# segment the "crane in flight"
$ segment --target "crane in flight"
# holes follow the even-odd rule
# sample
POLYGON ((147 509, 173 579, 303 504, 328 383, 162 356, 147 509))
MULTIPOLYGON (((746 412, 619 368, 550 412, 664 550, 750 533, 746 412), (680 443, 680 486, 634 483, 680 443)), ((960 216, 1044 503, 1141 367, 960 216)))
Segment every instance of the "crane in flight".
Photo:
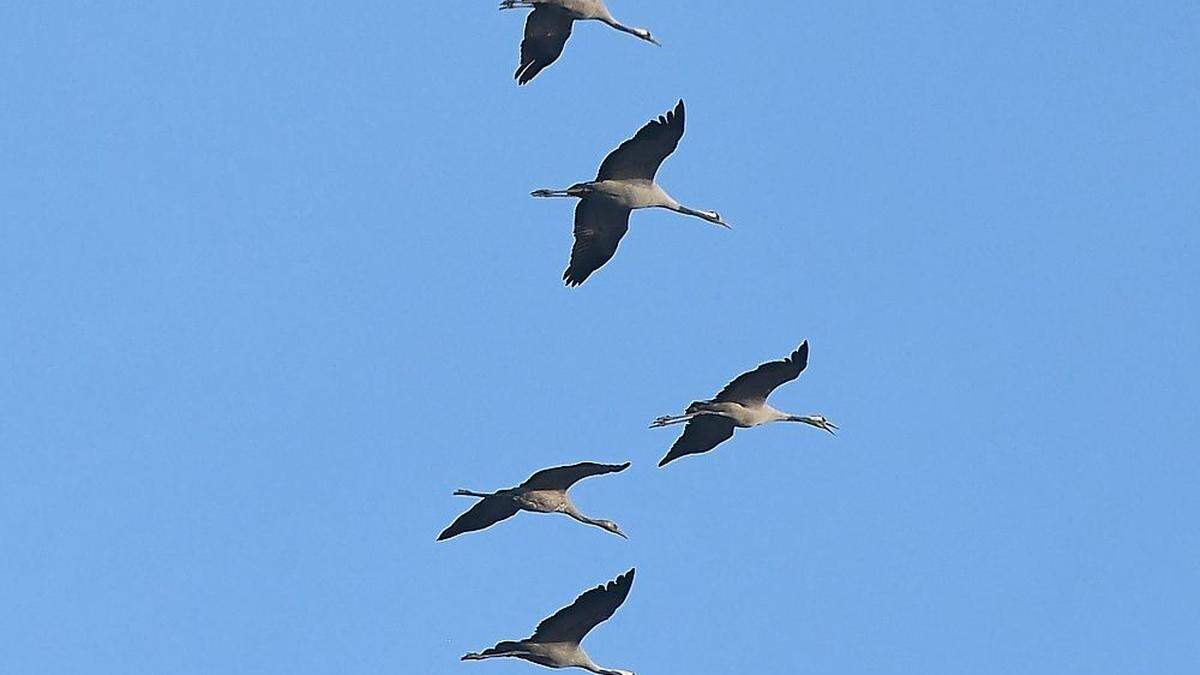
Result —
POLYGON ((520 85, 524 85, 559 58, 571 34, 574 22, 592 20, 604 23, 617 30, 628 33, 653 44, 661 46, 646 28, 628 27, 615 19, 602 0, 503 0, 500 4, 500 10, 524 8, 534 9, 527 18, 520 50, 520 63, 513 76, 520 85))
POLYGON ((684 431, 658 465, 661 467, 683 456, 708 452, 733 436, 735 428, 749 428, 775 422, 795 422, 807 424, 833 434, 839 428, 821 415, 803 416, 782 412, 769 405, 766 400, 776 388, 799 377, 807 365, 809 346, 806 339, 788 358, 762 364, 755 369, 739 376, 727 385, 711 400, 693 402, 681 416, 662 416, 653 421, 651 428, 687 423, 684 431))
POLYGON ((461 515, 439 535, 438 541, 446 540, 464 533, 481 530, 515 515, 521 510, 539 513, 562 513, 580 522, 597 527, 627 539, 617 524, 609 520, 590 518, 578 510, 568 495, 568 490, 577 482, 588 477, 624 471, 631 463, 612 465, 585 462, 572 465, 550 468, 537 472, 519 486, 490 493, 482 493, 465 490, 457 490, 453 495, 472 497, 481 500, 470 509, 461 515))
POLYGON ((730 229, 717 212, 693 209, 680 204, 655 182, 656 173, 665 159, 674 152, 684 133, 685 119, 684 101, 680 100, 673 110, 646 124, 630 139, 625 141, 605 158, 595 180, 575 184, 564 190, 539 189, 531 193, 534 197, 571 197, 580 199, 574 218, 574 242, 570 262, 563 276, 565 283, 573 287, 581 285, 591 274, 604 265, 615 255, 619 242, 628 230, 629 217, 632 209, 661 208, 700 218, 719 226, 730 229))
POLYGON ((504 641, 482 652, 465 654, 460 660, 469 661, 497 658, 518 658, 551 668, 579 668, 601 675, 635 675, 629 671, 603 668, 595 664, 580 644, 586 635, 598 625, 611 617, 627 598, 634 579, 635 569, 631 569, 616 579, 585 592, 571 604, 540 623, 531 637, 518 641, 504 641))

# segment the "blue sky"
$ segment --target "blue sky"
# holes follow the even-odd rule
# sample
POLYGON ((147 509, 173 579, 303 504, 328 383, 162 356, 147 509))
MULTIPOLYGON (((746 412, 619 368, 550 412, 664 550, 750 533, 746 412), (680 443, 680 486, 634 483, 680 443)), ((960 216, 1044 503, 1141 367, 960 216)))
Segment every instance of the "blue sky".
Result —
POLYGON ((4 3, 0 8, 0 312, 0 671, 15 673, 528 673, 524 662, 458 663, 461 653, 520 636, 584 589, 638 566, 628 603, 586 643, 601 664, 649 673, 1195 673, 1200 665, 1199 341, 1200 11, 1195 2, 824 3, 610 2, 619 18, 654 30, 662 50, 598 25, 579 26, 562 59, 524 89, 511 82, 523 13, 497 13, 494 2, 4 3), (570 245, 571 204, 530 199, 528 191, 590 178, 606 152, 681 97, 688 103, 688 134, 658 176, 677 199, 724 214, 732 232, 666 212, 638 213, 616 259, 577 291, 559 283, 570 245), (712 393, 734 375, 807 339, 813 344, 809 370, 772 400, 795 413, 823 412, 844 429, 837 439, 795 424, 744 432, 716 452, 655 469, 674 432, 646 429, 649 420, 712 393), (620 522, 630 542, 560 518, 521 515, 486 532, 435 545, 434 536, 467 505, 450 491, 512 486, 538 468, 583 460, 634 461, 628 472, 579 484, 575 499, 586 512, 620 522))

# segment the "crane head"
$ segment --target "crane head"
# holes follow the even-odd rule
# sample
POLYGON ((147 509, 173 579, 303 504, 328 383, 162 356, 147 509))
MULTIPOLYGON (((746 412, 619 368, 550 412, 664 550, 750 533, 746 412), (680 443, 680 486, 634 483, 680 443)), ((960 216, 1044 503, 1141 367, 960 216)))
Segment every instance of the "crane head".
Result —
POLYGON ((644 28, 633 28, 630 32, 634 35, 657 46, 661 46, 660 42, 654 38, 649 30, 644 28))
POLYGON ((786 417, 786 421, 804 423, 826 431, 832 435, 836 435, 836 431, 840 428, 821 415, 813 415, 811 416, 790 416, 786 417))
POLYGON ((837 426, 821 415, 810 416, 808 423, 818 428, 826 431, 832 435, 836 435, 838 428, 837 426))
POLYGON ((724 222, 720 214, 715 211, 701 211, 701 217, 716 225, 723 227, 726 229, 733 229, 725 222, 724 222))
POLYGON ((622 537, 623 538, 628 539, 628 537, 615 522, 608 520, 597 520, 596 524, 607 531, 622 537))

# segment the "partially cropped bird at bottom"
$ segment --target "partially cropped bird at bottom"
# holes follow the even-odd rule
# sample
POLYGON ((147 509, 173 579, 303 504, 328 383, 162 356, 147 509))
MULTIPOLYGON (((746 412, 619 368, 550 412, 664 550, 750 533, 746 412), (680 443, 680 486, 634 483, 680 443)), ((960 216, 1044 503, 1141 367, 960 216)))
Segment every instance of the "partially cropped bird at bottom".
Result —
POLYGON ((687 423, 684 432, 659 463, 661 467, 683 456, 708 452, 733 436, 735 428, 749 428, 775 422, 795 422, 807 424, 833 434, 839 428, 821 415, 804 416, 785 413, 768 405, 766 400, 776 388, 797 378, 806 368, 809 351, 807 339, 788 358, 763 364, 754 370, 740 375, 727 385, 711 400, 693 402, 682 416, 662 416, 651 423, 651 428, 687 423))
POLYGON ((520 52, 520 63, 513 76, 520 85, 524 85, 559 58, 571 34, 574 22, 590 20, 602 22, 620 31, 628 33, 656 45, 660 44, 647 29, 627 26, 616 20, 601 0, 505 0, 499 4, 501 9, 533 8, 526 21, 520 52))
POLYGON ((575 184, 564 190, 539 189, 531 193, 533 197, 572 197, 580 199, 574 218, 574 244, 569 265, 562 277, 568 286, 578 286, 614 256, 620 241, 627 231, 630 214, 633 209, 661 208, 700 218, 719 226, 729 228, 717 212, 692 209, 682 205, 663 190, 655 181, 657 171, 665 159, 674 152, 684 133, 685 119, 684 101, 680 100, 674 109, 645 125, 630 139, 624 142, 604 159, 595 180, 575 184))
POLYGON ((465 661, 508 657, 521 659, 551 668, 580 668, 601 675, 635 675, 629 671, 603 668, 595 664, 580 644, 586 635, 599 624, 609 619, 628 597, 636 571, 632 569, 612 581, 583 593, 571 605, 560 610, 540 623, 531 637, 518 641, 504 641, 491 648, 478 653, 469 653, 461 658, 465 661))
POLYGON ((612 465, 585 462, 572 465, 545 469, 537 472, 519 486, 491 493, 481 493, 464 490, 457 490, 453 495, 480 498, 478 503, 460 516, 439 535, 438 542, 465 533, 484 529, 496 523, 511 517, 522 510, 540 513, 562 513, 580 522, 600 528, 624 538, 628 538, 616 523, 609 520, 589 518, 578 510, 566 492, 577 482, 588 477, 624 471, 631 463, 612 465))

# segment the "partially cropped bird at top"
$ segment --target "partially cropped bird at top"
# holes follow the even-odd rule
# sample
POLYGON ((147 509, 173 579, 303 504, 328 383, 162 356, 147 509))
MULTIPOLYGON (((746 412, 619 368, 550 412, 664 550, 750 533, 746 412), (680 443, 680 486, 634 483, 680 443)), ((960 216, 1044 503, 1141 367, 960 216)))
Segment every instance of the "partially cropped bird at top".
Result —
POLYGON ((661 467, 683 456, 708 452, 733 436, 735 428, 749 428, 775 422, 795 422, 807 424, 833 434, 839 428, 821 415, 803 416, 782 412, 767 404, 767 399, 776 388, 797 378, 806 368, 809 351, 807 339, 786 359, 764 363, 752 371, 740 375, 727 385, 711 400, 693 402, 682 416, 662 416, 651 423, 651 428, 683 423, 687 424, 683 433, 659 463, 661 467))
POLYGON ((646 28, 628 27, 615 19, 602 0, 505 0, 499 4, 501 9, 533 8, 526 21, 520 52, 520 62, 514 76, 520 85, 528 83, 540 72, 559 58, 571 34, 574 21, 592 20, 602 22, 620 31, 628 33, 656 45, 660 44, 646 28))
POLYGON ((551 668, 580 668, 601 675, 635 675, 630 671, 602 668, 593 662, 580 643, 591 630, 611 617, 628 597, 636 570, 632 569, 612 581, 583 593, 569 606, 562 609, 540 623, 531 637, 518 641, 504 641, 482 652, 465 654, 462 661, 498 658, 518 658, 551 668))
POLYGON ((454 492, 455 496, 466 496, 481 499, 478 503, 460 516, 439 535, 438 542, 465 533, 484 529, 496 523, 511 517, 521 510, 540 513, 562 513, 580 522, 598 527, 623 538, 628 538, 618 525, 610 520, 590 518, 579 511, 566 492, 577 482, 588 477, 624 471, 631 463, 612 465, 585 462, 572 465, 545 469, 537 472, 519 486, 490 493, 483 493, 461 490, 454 492))
POLYGON ((684 132, 685 120, 685 104, 681 99, 674 109, 645 125, 630 139, 625 141, 605 158, 595 180, 575 184, 564 190, 539 189, 531 193, 534 197, 572 197, 580 199, 574 218, 574 242, 570 262, 562 278, 568 286, 578 286, 614 256, 620 241, 627 231, 631 211, 636 209, 661 208, 700 218, 719 226, 729 228, 717 212, 692 209, 682 205, 663 190, 655 181, 656 174, 663 161, 675 151, 684 132))

